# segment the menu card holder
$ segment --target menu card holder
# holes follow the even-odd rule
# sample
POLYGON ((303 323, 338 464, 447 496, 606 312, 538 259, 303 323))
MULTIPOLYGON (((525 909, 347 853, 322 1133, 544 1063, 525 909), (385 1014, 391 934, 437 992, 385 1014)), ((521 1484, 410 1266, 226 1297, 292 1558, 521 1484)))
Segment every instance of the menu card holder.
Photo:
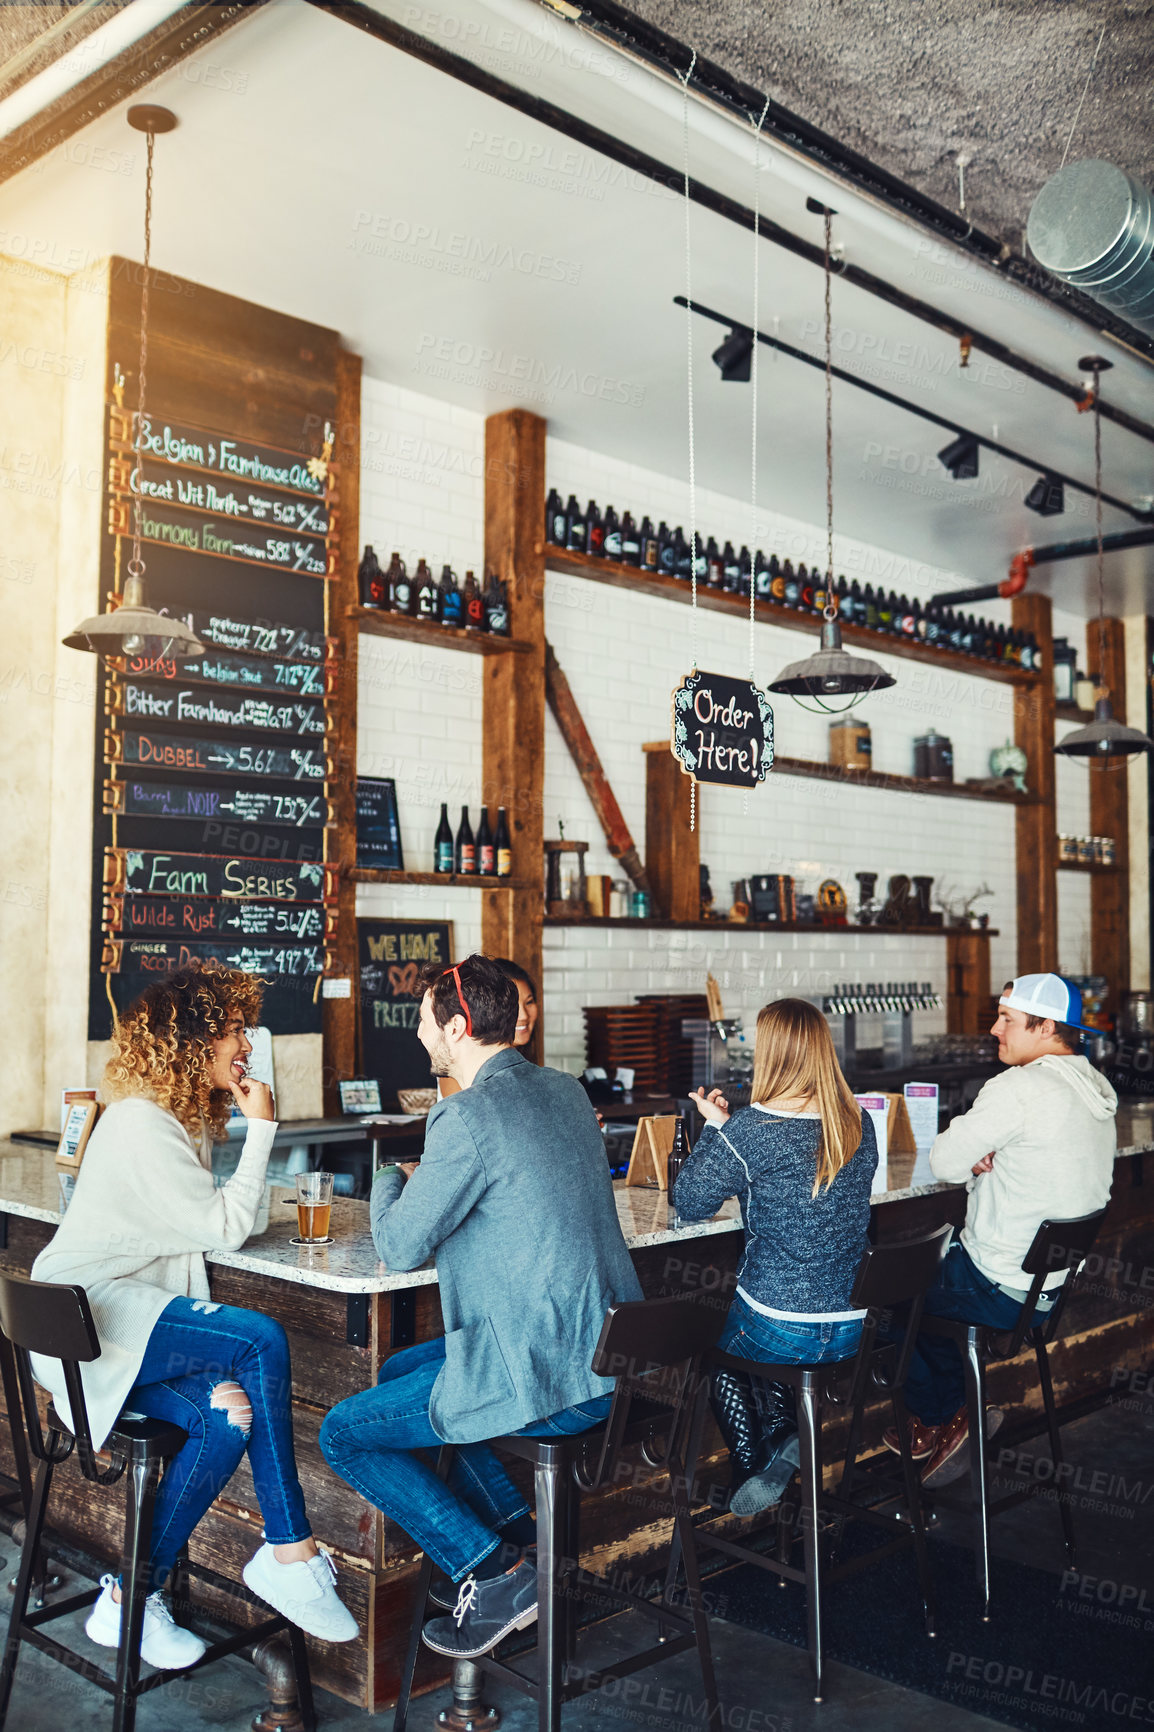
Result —
POLYGON ((76 1170, 80 1167, 88 1139, 99 1115, 100 1105, 94 1100, 82 1100, 74 1103, 69 1108, 55 1158, 56 1166, 76 1170))
POLYGON ((677 1119, 676 1115, 642 1116, 638 1122, 625 1182, 629 1186, 656 1188, 663 1191, 668 1189, 668 1160, 672 1149, 677 1119))

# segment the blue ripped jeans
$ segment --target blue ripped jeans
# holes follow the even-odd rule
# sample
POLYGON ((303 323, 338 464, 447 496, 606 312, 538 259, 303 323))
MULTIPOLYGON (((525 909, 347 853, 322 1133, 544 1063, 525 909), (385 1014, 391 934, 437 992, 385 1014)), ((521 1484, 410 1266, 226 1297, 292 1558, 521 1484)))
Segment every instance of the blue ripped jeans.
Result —
MULTIPOLYGON (((331 1409, 320 1429, 320 1448, 333 1471, 404 1529, 454 1581, 460 1580, 501 1544, 499 1528, 528 1512, 528 1506, 487 1443, 458 1444, 448 1480, 444 1483, 416 1451, 439 1449, 443 1442, 428 1419, 432 1389, 445 1361, 443 1336, 393 1354, 380 1370, 377 1386, 347 1399, 331 1409)), ((601 1422, 608 1414, 612 1398, 606 1395, 566 1409, 523 1428, 518 1435, 541 1437, 578 1434, 601 1422)))
POLYGON ((233 1475, 246 1449, 269 1544, 289 1544, 309 1537, 311 1531, 296 1470, 291 1421, 291 1374, 288 1343, 282 1325, 260 1313, 178 1296, 169 1303, 152 1330, 135 1383, 124 1403, 124 1410, 173 1423, 187 1432, 187 1442, 165 1469, 156 1497, 150 1552, 149 1592, 163 1586, 195 1527, 233 1475), (241 1427, 214 1393, 225 1383, 240 1385, 251 1408, 252 1420, 241 1427))

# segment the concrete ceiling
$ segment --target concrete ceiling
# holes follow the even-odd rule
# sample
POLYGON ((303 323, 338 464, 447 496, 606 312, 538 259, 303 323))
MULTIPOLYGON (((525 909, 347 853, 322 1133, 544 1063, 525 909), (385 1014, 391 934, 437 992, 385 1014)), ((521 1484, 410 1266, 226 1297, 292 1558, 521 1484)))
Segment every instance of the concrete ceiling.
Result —
POLYGON ((778 5, 752 0, 631 0, 630 10, 949 209, 959 209, 958 158, 969 158, 964 173, 966 212, 973 224, 1022 252, 1025 220, 1035 194, 1061 163, 1073 126, 1070 159, 1104 157, 1151 185, 1154 179, 1154 5, 1148 0, 890 0, 794 0, 778 5))

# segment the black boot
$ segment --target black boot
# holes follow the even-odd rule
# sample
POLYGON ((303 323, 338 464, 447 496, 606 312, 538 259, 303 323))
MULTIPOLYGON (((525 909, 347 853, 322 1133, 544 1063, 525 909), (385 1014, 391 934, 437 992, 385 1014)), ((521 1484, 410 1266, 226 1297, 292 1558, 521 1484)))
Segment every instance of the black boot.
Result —
POLYGON ((760 1428, 750 1380, 746 1375, 723 1369, 715 1372, 712 1380, 710 1405, 722 1437, 729 1451, 731 1466, 731 1497, 754 1471, 760 1428))
POLYGON ((756 1408, 758 1423, 758 1439, 750 1472, 731 1497, 731 1512, 739 1516, 751 1516, 779 1502, 796 1467, 798 1458, 795 1395, 791 1386, 764 1380, 756 1380, 756 1408))

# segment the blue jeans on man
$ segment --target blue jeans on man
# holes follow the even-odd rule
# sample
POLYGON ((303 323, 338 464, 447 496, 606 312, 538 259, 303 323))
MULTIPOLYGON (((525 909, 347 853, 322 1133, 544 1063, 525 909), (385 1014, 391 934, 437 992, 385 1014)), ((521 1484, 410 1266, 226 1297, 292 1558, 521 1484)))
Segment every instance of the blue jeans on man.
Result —
MULTIPOLYGON (((923 1313, 1004 1331, 1013 1330, 1023 1303, 982 1273, 959 1240, 954 1242, 944 1259, 936 1281, 926 1295, 923 1313)), ((920 1331, 911 1356, 904 1394, 906 1408, 926 1426, 944 1425, 966 1404, 965 1383, 962 1357, 958 1346, 950 1338, 920 1331)), ((1049 1316, 1054 1300, 1044 1298, 1033 1314, 1033 1325, 1042 1326, 1049 1316)))
MULTIPOLYGON (((380 1369, 377 1385, 336 1405, 325 1418, 320 1431, 320 1447, 332 1470, 407 1532, 453 1581, 461 1581, 502 1543, 501 1529, 529 1513, 529 1507, 487 1443, 459 1444, 447 1482, 439 1480, 433 1465, 416 1452, 439 1449, 444 1440, 435 1432, 429 1418, 430 1396, 446 1356, 443 1336, 393 1354, 380 1369)), ((602 1422, 608 1413, 612 1397, 603 1395, 523 1427, 517 1435, 539 1437, 581 1433, 602 1422)))

